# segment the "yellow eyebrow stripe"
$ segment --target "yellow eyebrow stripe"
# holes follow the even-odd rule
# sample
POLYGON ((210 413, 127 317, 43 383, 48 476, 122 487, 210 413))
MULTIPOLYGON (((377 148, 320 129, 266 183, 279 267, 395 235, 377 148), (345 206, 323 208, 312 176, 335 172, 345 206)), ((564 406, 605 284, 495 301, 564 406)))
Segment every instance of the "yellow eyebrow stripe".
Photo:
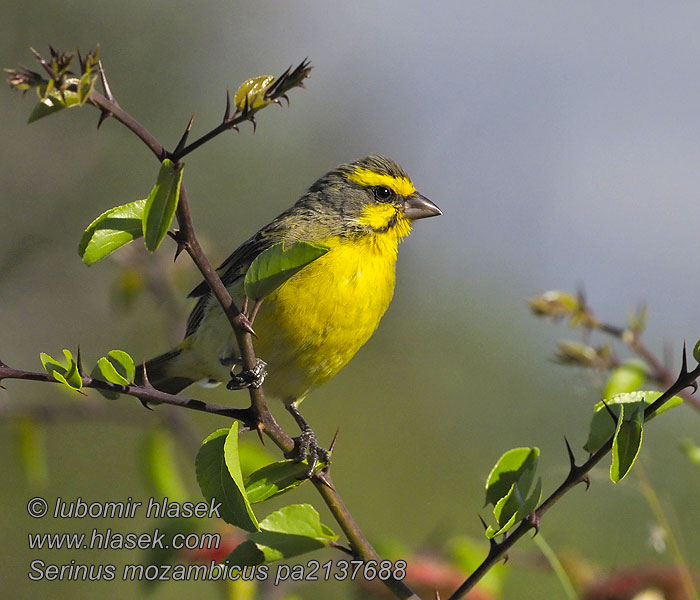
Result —
POLYGON ((396 177, 389 175, 377 173, 369 169, 362 168, 358 168, 347 177, 349 179, 363 186, 369 187, 380 186, 385 186, 389 188, 399 195, 404 197, 409 196, 416 191, 413 185, 409 179, 405 177, 396 177))

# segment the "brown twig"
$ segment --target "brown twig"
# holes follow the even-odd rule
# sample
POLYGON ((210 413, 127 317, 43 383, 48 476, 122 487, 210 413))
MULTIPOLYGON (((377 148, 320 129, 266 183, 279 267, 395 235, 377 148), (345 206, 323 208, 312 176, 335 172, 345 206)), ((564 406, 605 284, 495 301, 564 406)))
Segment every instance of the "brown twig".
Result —
MULTIPOLYGON (((567 317, 571 327, 580 328, 586 335, 592 331, 598 331, 619 340, 646 363, 650 370, 648 376, 663 388, 671 386, 675 380, 675 376, 665 365, 646 345, 642 339, 642 324, 644 317, 640 316, 627 327, 621 327, 599 320, 588 305, 584 294, 581 290, 575 295, 558 291, 549 291, 530 299, 529 305, 534 314, 539 317, 548 317, 556 321, 567 317)), ((561 342, 556 358, 560 363, 590 367, 601 367, 608 370, 621 366, 620 361, 612 354, 612 350, 605 346, 598 349, 573 343, 561 342)), ((700 412, 700 400, 686 392, 678 393, 691 407, 700 412)), ((645 311, 641 311, 639 315, 644 315, 645 311)))
MULTIPOLYGON (((587 461, 580 465, 576 464, 573 454, 567 441, 567 451, 569 456, 570 466, 569 473, 565 479, 548 498, 543 501, 530 517, 522 521, 519 526, 499 543, 492 543, 487 556, 477 568, 452 595, 449 600, 458 600, 464 597, 493 566, 497 563, 516 542, 532 529, 538 529, 543 515, 568 492, 579 483, 584 482, 588 483, 588 474, 612 449, 614 436, 611 436, 603 446, 589 457, 587 461)), ((693 386, 700 375, 700 365, 691 371, 687 370, 686 354, 684 349, 680 373, 671 386, 655 401, 646 408, 644 414, 645 422, 670 399, 689 386, 693 386)))
MULTIPOLYGON (((254 427, 254 416, 249 409, 233 408, 169 394, 151 387, 133 385, 123 386, 102 381, 83 374, 81 378, 83 387, 119 393, 134 397, 146 402, 167 404, 184 408, 217 415, 239 420, 249 427, 254 427)), ((27 380, 48 383, 60 383, 47 373, 26 371, 5 366, 0 366, 0 381, 4 379, 27 380)))
MULTIPOLYGON (((237 128, 238 124, 249 120, 255 128, 255 114, 266 105, 286 97, 286 92, 295 87, 301 87, 303 79, 307 77, 312 67, 306 59, 293 70, 288 68, 264 93, 264 101, 257 106, 250 106, 246 95, 244 105, 231 114, 230 98, 227 93, 227 106, 222 123, 188 145, 184 145, 193 121, 189 123, 175 151, 170 152, 144 127, 120 106, 109 89, 101 64, 99 72, 107 97, 92 89, 86 101, 101 110, 100 124, 106 116, 115 118, 141 139, 160 162, 169 157, 176 164, 186 155, 223 132, 237 128)), ((133 386, 118 386, 83 376, 83 386, 120 392, 137 397, 144 402, 155 401, 241 420, 248 426, 256 427, 260 424, 264 432, 286 454, 294 449, 294 441, 277 423, 267 407, 262 388, 248 387, 252 406, 247 409, 228 408, 192 399, 185 399, 158 391, 151 387, 133 386)), ((218 274, 206 256, 196 236, 191 216, 186 190, 183 183, 177 209, 178 231, 174 236, 178 244, 178 252, 185 249, 201 273, 230 322, 239 347, 244 368, 250 370, 255 367, 256 361, 251 334, 252 328, 246 316, 240 312, 218 274)), ((312 481, 348 538, 356 557, 366 560, 379 560, 379 556, 368 542, 332 484, 328 472, 321 472, 313 476, 312 481)), ((0 377, 51 382, 55 381, 47 374, 35 373, 1 367, 0 377)), ((384 582, 397 597, 404 599, 418 599, 416 595, 401 581, 390 579, 384 582)))

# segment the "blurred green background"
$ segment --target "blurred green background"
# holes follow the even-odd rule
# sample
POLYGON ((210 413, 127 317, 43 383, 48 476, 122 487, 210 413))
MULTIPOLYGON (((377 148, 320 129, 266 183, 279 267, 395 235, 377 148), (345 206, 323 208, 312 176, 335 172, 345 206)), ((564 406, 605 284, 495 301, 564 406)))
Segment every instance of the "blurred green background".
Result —
MULTIPOLYGON (((4 4, 0 41, 2 66, 33 65, 28 47, 86 50, 98 44, 116 100, 167 145, 174 146, 191 113, 196 113, 194 135, 216 124, 224 109, 225 90, 256 74, 275 74, 308 56, 315 67, 305 89, 291 92, 291 108, 268 107, 258 118, 258 130, 223 135, 186 158, 186 179, 196 225, 214 263, 294 201, 317 177, 336 165, 376 151, 394 158, 410 173, 418 189, 442 208, 444 217, 419 223, 401 248, 395 298, 377 333, 350 365, 304 404, 304 414, 324 441, 341 427, 332 471, 340 493, 370 539, 396 538, 415 552, 456 532, 480 537, 484 478, 503 450, 520 445, 539 445, 546 494, 566 476, 565 434, 580 450, 602 378, 550 362, 556 339, 573 335, 530 316, 524 300, 548 288, 585 288, 590 302, 604 320, 624 324, 628 312, 645 302, 651 311, 648 343, 658 354, 698 338, 697 211, 700 114, 697 110, 700 7, 693 3, 541 3, 534 5, 488 2, 254 2, 38 2, 4 4)), ((115 281, 122 272, 116 260, 85 268, 75 251, 85 225, 107 208, 147 196, 158 168, 149 151, 118 123, 109 120, 96 132, 97 110, 72 110, 26 126, 35 97, 5 90, 0 101, 0 359, 14 367, 40 370, 39 353, 80 346, 88 363, 117 347, 140 359, 165 350, 189 308, 142 294, 128 311, 115 303, 115 281)), ((140 441, 159 417, 124 398, 91 420, 59 420, 46 428, 49 480, 42 488, 27 483, 17 457, 12 425, 0 425, 1 577, 4 598, 140 597, 146 593, 137 583, 28 582, 29 561, 113 563, 139 562, 140 553, 123 551, 69 552, 27 550, 27 531, 90 531, 95 522, 28 519, 25 502, 33 496, 114 500, 149 497, 140 470, 140 441)), ((556 551, 577 553, 608 571, 635 564, 670 562, 649 543, 655 521, 632 476, 614 488, 602 466, 594 472, 592 490, 575 489, 546 517, 541 530, 556 551)), ((689 564, 700 565, 699 510, 700 471, 677 450, 679 437, 700 438, 700 415, 683 406, 649 427, 640 460, 683 537, 689 564)), ((513 553, 503 598, 526 599, 564 595, 530 541, 523 540, 513 553)), ((52 404, 72 401, 63 391, 45 385, 6 381, 0 402, 52 404)), ((215 597, 214 585, 169 583, 153 591, 152 598, 215 597)), ((183 296, 200 278, 184 256, 177 263, 178 294, 183 296)), ((225 423, 209 415, 187 414, 199 439, 225 423)), ((138 518, 129 523, 100 520, 97 526, 145 532, 153 524, 138 518)), ((324 598, 342 591, 318 584, 297 589, 302 598, 324 598)), ((284 501, 311 501, 331 526, 331 517, 310 488, 284 501)), ((196 494, 190 447, 182 446, 183 476, 196 494)), ((231 404, 231 393, 193 389, 195 396, 231 404)), ((171 249, 166 242, 158 268, 169 268, 171 249)), ((275 406, 284 425, 291 421, 275 406)))

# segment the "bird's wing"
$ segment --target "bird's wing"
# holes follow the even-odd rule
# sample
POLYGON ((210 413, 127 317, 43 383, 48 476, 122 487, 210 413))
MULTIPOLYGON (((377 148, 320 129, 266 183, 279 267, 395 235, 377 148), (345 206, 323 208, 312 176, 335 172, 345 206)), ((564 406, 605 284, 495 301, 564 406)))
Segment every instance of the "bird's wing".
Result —
MULTIPOLYGON (((239 279, 244 276, 253 260, 262 252, 284 238, 283 233, 277 225, 276 220, 271 224, 259 231, 252 237, 238 247, 217 269, 223 283, 228 287, 239 279)), ((205 308, 212 293, 207 281, 203 281, 189 293, 188 297, 199 298, 188 318, 185 338, 197 330, 204 316, 205 308)))

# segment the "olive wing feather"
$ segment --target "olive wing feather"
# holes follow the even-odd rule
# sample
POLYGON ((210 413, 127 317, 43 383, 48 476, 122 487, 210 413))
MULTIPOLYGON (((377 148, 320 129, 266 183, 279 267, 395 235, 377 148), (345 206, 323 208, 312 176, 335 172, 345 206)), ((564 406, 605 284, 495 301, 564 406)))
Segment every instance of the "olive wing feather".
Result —
MULTIPOLYGON (((222 263, 217 270, 224 285, 228 287, 239 279, 244 276, 253 260, 262 252, 282 239, 279 231, 274 227, 268 226, 243 243, 228 257, 222 263)), ((197 303, 188 317, 185 338, 195 332, 201 323, 204 316, 206 306, 211 296, 211 289, 206 281, 203 281, 189 293, 188 297, 198 298, 197 303)))

